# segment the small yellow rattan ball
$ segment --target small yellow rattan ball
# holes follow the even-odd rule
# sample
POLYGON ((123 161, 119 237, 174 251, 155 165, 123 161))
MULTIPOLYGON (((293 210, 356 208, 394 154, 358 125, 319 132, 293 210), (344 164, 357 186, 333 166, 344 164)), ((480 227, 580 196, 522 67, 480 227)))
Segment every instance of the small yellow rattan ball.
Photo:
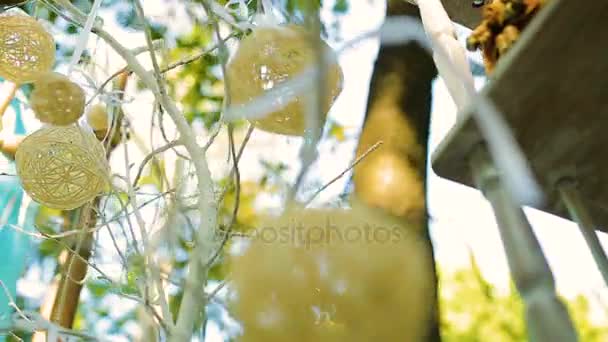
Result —
MULTIPOLYGON (((299 74, 315 64, 317 55, 316 51, 311 43, 311 35, 302 27, 290 25, 289 26, 259 27, 241 41, 239 47, 227 67, 227 79, 230 84, 230 91, 231 105, 236 106, 245 104, 278 85, 299 74)), ((270 132, 287 135, 301 136, 305 134, 307 106, 304 97, 296 97, 293 101, 286 103, 284 107, 260 119, 252 120, 257 128, 270 132)), ((323 120, 337 96, 342 91, 343 75, 336 57, 329 46, 323 43, 324 48, 332 57, 327 68, 327 90, 326 95, 322 100, 324 104, 323 120)))
POLYGON ((30 99, 30 104, 38 119, 42 122, 54 125, 59 125, 63 126, 75 123, 82 115, 84 111, 85 101, 85 94, 82 88, 75 83, 69 80, 66 76, 54 72, 50 72, 42 75, 35 81, 33 90, 30 99))
POLYGON ((4 16, 0 16, 0 76, 8 80, 18 84, 27 83, 34 81, 40 73, 46 72, 51 70, 55 61, 55 44, 53 38, 38 21, 28 16, 22 15, 8 15, 4 16))
POLYGON ((28 136, 19 146, 15 156, 17 172, 24 189, 32 199, 50 208, 68 210, 76 208, 95 198, 106 187, 109 170, 103 147, 93 134, 77 126, 62 127, 58 126, 50 126, 41 129, 28 136))
POLYGON ((87 121, 93 130, 98 131, 107 131, 109 124, 109 120, 107 110, 105 104, 99 103, 90 107, 86 114, 87 121))

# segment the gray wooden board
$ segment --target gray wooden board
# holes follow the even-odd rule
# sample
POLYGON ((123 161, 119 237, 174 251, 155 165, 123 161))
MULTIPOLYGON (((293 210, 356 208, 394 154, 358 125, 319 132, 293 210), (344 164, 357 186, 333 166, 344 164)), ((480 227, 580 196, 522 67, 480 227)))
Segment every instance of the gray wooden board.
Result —
POLYGON ((443 0, 442 2, 446 11, 450 17, 452 21, 456 22, 471 29, 478 25, 481 20, 481 9, 473 7, 473 0, 443 0))
MULTIPOLYGON (((482 92, 491 98, 504 115, 547 195, 547 202, 540 209, 569 219, 553 185, 554 180, 563 175, 575 176, 587 204, 600 229, 608 233, 608 1, 602 0, 586 1, 564 0, 553 0, 533 21, 523 34, 520 41, 500 61, 490 80, 482 92)), ((473 145, 483 141, 472 117, 470 108, 462 112, 462 118, 448 134, 433 154, 433 168, 439 176, 473 187, 467 156, 473 145)))

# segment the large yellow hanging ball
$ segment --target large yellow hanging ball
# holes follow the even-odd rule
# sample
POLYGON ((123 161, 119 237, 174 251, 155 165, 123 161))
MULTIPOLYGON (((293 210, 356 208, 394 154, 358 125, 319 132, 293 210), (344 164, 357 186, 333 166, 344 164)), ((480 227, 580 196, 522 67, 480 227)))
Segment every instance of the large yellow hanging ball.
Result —
POLYGON ((289 211, 279 218, 267 220, 259 225, 248 247, 232 260, 230 269, 236 299, 232 304, 233 313, 243 326, 242 341, 424 341, 431 322, 435 287, 430 246, 421 233, 402 220, 358 204, 353 204, 353 209, 297 209, 289 211))
POLYGON ((79 207, 95 198, 105 188, 109 175, 109 167, 106 160, 104 148, 93 134, 77 126, 50 126, 41 129, 28 136, 18 147, 15 158, 17 171, 24 189, 32 199, 50 208, 68 210, 79 207))
MULTIPOLYGON (((316 63, 317 53, 311 42, 311 35, 302 27, 290 25, 288 26, 262 27, 255 28, 252 33, 243 39, 227 67, 227 79, 230 85, 230 93, 231 105, 236 106, 245 104, 278 85, 301 73, 316 63)), ((260 119, 252 120, 257 128, 270 132, 287 135, 303 136, 305 132, 306 126, 307 101, 305 96, 300 96, 285 104, 282 109, 275 111, 260 119)), ((342 90, 343 74, 335 55, 327 44, 323 43, 324 51, 332 56, 327 69, 327 92, 322 100, 324 104, 324 110, 322 114, 324 120, 335 99, 342 90)))
POLYGON ((77 84, 68 79, 66 76, 54 72, 50 72, 42 75, 35 81, 34 88, 30 98, 30 104, 37 118, 42 122, 54 125, 68 125, 76 122, 82 115, 84 111, 85 101, 85 94, 82 88, 77 84))
POLYGON ((33 82, 40 74, 51 70, 55 61, 55 44, 53 38, 38 21, 28 16, 22 15, 6 15, 0 17, 0 76, 8 80, 19 84, 33 82))

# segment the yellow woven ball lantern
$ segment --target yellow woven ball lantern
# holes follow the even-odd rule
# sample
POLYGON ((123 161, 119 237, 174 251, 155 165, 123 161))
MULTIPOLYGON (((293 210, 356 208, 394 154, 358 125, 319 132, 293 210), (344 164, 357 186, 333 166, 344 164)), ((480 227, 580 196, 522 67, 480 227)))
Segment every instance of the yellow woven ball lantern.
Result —
MULTIPOLYGON (((239 47, 227 66, 227 79, 230 85, 230 91, 231 105, 236 106, 245 104, 278 85, 299 74, 316 63, 317 53, 311 43, 311 36, 304 28, 295 25, 281 26, 260 26, 241 41, 239 47)), ((284 107, 260 119, 252 120, 257 128, 270 132, 287 135, 301 136, 305 134, 307 109, 304 97, 296 97, 293 101, 286 103, 284 107)), ((343 75, 335 55, 331 53, 332 57, 329 63, 326 76, 327 82, 327 91, 323 99, 324 105, 323 120, 337 96, 342 91, 343 75)), ((327 44, 323 43, 325 51, 330 53, 331 49, 327 44)))
POLYGON ((41 75, 34 83, 34 88, 30 98, 30 104, 37 118, 42 122, 54 125, 68 125, 76 122, 82 115, 84 111, 85 101, 85 94, 82 88, 77 84, 68 79, 66 76, 54 72, 50 72, 41 75))
POLYGON ((38 21, 28 16, 26 15, 10 15, 0 16, 0 76, 8 80, 19 84, 32 82, 42 73, 47 72, 51 70, 55 61, 55 44, 53 38, 38 21))
POLYGON ((59 126, 50 126, 41 129, 28 136, 18 147, 15 158, 17 171, 24 189, 32 199, 50 208, 68 210, 76 208, 95 198, 106 187, 109 170, 103 147, 93 134, 76 126, 63 127, 59 126))
POLYGON ((88 123, 94 131, 106 131, 109 127, 109 121, 107 110, 105 104, 99 103, 90 107, 86 114, 86 118, 88 123))
POLYGON ((247 248, 231 260, 231 271, 236 300, 230 303, 232 312, 243 326, 242 341, 423 341, 430 325, 434 288, 430 247, 420 232, 401 220, 374 209, 367 208, 357 201, 351 210, 339 209, 310 209, 296 208, 279 218, 269 219, 259 225, 247 248))

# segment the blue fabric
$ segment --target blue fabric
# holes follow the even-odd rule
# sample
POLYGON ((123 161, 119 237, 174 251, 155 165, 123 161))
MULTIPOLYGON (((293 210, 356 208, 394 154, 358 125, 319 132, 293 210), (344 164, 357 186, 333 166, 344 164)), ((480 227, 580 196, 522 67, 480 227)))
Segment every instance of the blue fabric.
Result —
MULTIPOLYGON (((31 239, 25 234, 16 231, 11 225, 33 228, 33 221, 35 213, 28 209, 27 222, 19 223, 19 216, 23 199, 23 190, 17 177, 11 176, 0 176, 0 278, 8 290, 12 298, 16 298, 16 287, 17 281, 22 274, 25 268, 25 263, 28 253, 31 248, 31 239)), ((4 290, 0 290, 0 326, 4 327, 10 324, 10 320, 13 310, 9 306, 9 302, 4 290)), ((13 99, 11 106, 15 112, 15 123, 14 132, 17 134, 25 134, 26 130, 22 119, 21 106, 18 100, 13 99)), ((1 170, 14 175, 15 169, 14 162, 10 162, 7 169, 1 170)), ((0 336, 0 341, 4 341, 6 337, 0 336)))

